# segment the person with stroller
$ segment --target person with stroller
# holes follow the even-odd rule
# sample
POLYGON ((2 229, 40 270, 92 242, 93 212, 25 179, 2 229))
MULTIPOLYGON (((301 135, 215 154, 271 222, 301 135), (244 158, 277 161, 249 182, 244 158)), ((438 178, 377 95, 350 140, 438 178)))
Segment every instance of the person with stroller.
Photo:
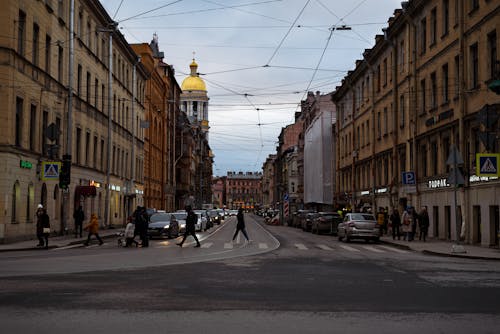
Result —
POLYGON ((135 225, 132 219, 129 219, 124 232, 125 243, 125 247, 130 247, 134 243, 137 248, 139 244, 135 239, 135 225))

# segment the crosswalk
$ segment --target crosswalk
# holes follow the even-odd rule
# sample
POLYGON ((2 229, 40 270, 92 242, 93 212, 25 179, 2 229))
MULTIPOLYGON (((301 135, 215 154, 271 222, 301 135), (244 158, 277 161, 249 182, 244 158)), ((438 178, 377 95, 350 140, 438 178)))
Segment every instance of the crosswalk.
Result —
MULTIPOLYGON (((407 254, 409 251, 393 247, 386 246, 379 244, 368 245, 360 244, 353 244, 347 245, 342 243, 334 244, 310 244, 298 243, 291 246, 299 251, 304 251, 319 250, 329 252, 336 252, 343 251, 360 254, 364 253, 379 254, 407 254)), ((221 242, 213 241, 215 242, 201 242, 201 248, 205 249, 218 248, 222 248, 226 250, 230 250, 244 247, 257 248, 260 250, 267 250, 272 246, 264 242, 221 242)), ((154 248, 164 248, 168 247, 168 244, 156 244, 154 248)))

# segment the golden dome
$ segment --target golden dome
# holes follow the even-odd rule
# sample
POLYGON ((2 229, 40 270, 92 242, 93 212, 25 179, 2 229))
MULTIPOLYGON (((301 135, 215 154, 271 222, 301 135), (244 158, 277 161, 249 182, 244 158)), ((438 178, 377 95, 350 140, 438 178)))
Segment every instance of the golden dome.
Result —
POLYGON ((191 72, 189 76, 183 80, 181 87, 182 91, 206 91, 206 86, 204 82, 199 76, 197 72, 197 68, 198 66, 194 59, 190 65, 191 72))

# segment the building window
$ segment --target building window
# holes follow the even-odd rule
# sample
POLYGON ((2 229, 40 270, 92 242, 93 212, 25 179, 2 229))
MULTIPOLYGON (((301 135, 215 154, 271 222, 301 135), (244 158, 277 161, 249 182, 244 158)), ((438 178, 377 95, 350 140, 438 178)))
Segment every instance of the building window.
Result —
POLYGON ((83 35, 83 16, 82 12, 79 12, 78 17, 78 29, 77 36, 81 39, 83 35))
POLYGON ((32 51, 32 61, 35 66, 38 66, 39 60, 39 28, 38 24, 34 23, 33 26, 33 32, 32 51))
POLYGON ((399 53, 399 63, 400 71, 402 74, 405 70, 405 45, 404 40, 400 42, 399 53))
POLYGON ((79 128, 77 128, 76 131, 76 141, 75 146, 76 144, 75 155, 76 156, 75 158, 76 164, 80 165, 81 163, 80 157, 81 155, 81 142, 82 130, 79 128))
POLYGON ((448 64, 444 64, 442 67, 442 86, 443 84, 442 91, 443 95, 442 93, 443 102, 446 103, 449 101, 449 87, 448 89, 449 83, 449 77, 448 64))
POLYGON ((58 0, 58 17, 64 20, 64 12, 65 14, 64 5, 64 0, 58 0))
POLYGON ((28 190, 26 200, 26 221, 29 223, 31 223, 33 218, 32 210, 34 201, 34 188, 33 183, 30 182, 29 186, 28 184, 28 190))
POLYGON ((443 32, 443 36, 448 34, 449 30, 449 0, 443 0, 442 5, 442 14, 443 32))
POLYGON ((59 45, 58 48, 58 80, 61 84, 63 80, 64 56, 64 52, 63 47, 59 45))
POLYGON ((430 25, 430 45, 434 45, 436 43, 437 27, 437 17, 436 19, 437 13, 437 9, 435 8, 431 10, 430 25))
MULTIPOLYGON (((57 129, 61 130, 61 119, 60 117, 56 117, 56 123, 55 121, 56 127, 57 129)), ((57 136, 55 142, 55 143, 60 149, 61 145, 61 136, 57 136)), ((60 150, 56 151, 58 152, 62 151, 60 150)), ((59 153, 58 156, 59 158, 59 153)))
MULTIPOLYGON (((36 122, 37 106, 32 104, 31 106, 30 115, 30 129, 32 129, 32 131, 36 131, 36 122)), ((33 151, 35 150, 36 140, 36 133, 32 133, 29 137, 29 148, 32 152, 33 151)))
POLYGON ((104 112, 105 108, 105 86, 106 85, 102 84, 101 89, 101 111, 104 112))
POLYGON ((26 24, 26 14, 22 11, 20 9, 19 13, 18 22, 18 34, 17 38, 18 42, 18 52, 21 56, 25 57, 25 44, 26 24))
POLYGON ((78 96, 81 96, 81 92, 82 76, 82 66, 80 65, 78 65, 77 74, 77 92, 78 96))
POLYGON ((422 79, 420 83, 420 87, 421 95, 420 93, 421 99, 421 105, 420 107, 421 113, 425 113, 426 111, 426 84, 425 79, 422 79))
POLYGON ((387 84, 388 70, 387 63, 387 59, 386 57, 383 61, 383 65, 384 77, 384 88, 387 84))
POLYGON ((86 100, 90 105, 90 101, 91 83, 91 75, 88 71, 87 73, 86 78, 86 100))
POLYGON ((384 108, 384 135, 387 135, 388 133, 388 112, 387 108, 384 108))
POLYGON ((46 35, 45 46, 45 69, 46 71, 49 75, 50 77, 51 69, 51 37, 48 35, 46 35))
POLYGON ((100 160, 101 164, 100 165, 100 170, 103 171, 104 169, 104 160, 105 162, 104 155, 104 139, 101 139, 100 152, 100 160))
POLYGON ((15 129, 15 145, 19 147, 21 146, 22 142, 22 128, 24 101, 22 98, 18 97, 16 99, 16 108, 15 129))
POLYGON ((48 124, 48 111, 44 110, 43 112, 42 119, 42 131, 41 129, 42 137, 41 143, 42 149, 42 153, 45 157, 47 154, 47 135, 46 131, 48 124))
POLYGON ((85 150, 85 164, 86 166, 90 166, 89 160, 90 152, 90 133, 88 132, 86 133, 85 150))
POLYGON ((405 102, 404 95, 401 95, 399 101, 399 107, 400 112, 399 114, 400 122, 400 126, 402 129, 405 125, 405 102))
POLYGON ((13 187, 12 194, 12 204, 11 209, 12 213, 11 218, 11 223, 16 223, 18 218, 18 211, 21 193, 20 195, 20 186, 19 181, 16 181, 13 187))
POLYGON ((427 163, 428 159, 427 158, 427 154, 426 145, 422 145, 420 151, 420 159, 419 159, 421 164, 420 169, 422 178, 427 176, 427 163))
POLYGON ((479 70, 478 49, 478 44, 476 43, 469 47, 470 63, 470 70, 469 72, 471 76, 470 81, 470 87, 471 89, 475 89, 479 87, 479 70))
POLYGON ((93 153, 92 164, 92 165, 94 169, 97 168, 97 161, 98 143, 98 137, 96 136, 94 136, 93 150, 92 155, 93 153))
POLYGON ((499 62, 497 58, 497 36, 496 31, 494 31, 488 34, 488 49, 489 71, 490 79, 494 79, 497 75, 497 71, 500 71, 500 67, 499 62))
POLYGON ((98 108, 98 96, 99 86, 99 82, 97 78, 95 79, 94 92, 94 104, 95 108, 98 108))
POLYGON ((437 90, 436 73, 434 72, 432 73, 431 74, 431 97, 430 95, 431 103, 431 109, 433 109, 437 108, 437 90))
POLYGON ((381 87, 381 72, 380 63, 377 67, 377 92, 379 92, 381 87))
POLYGON ((381 114, 382 113, 378 112, 377 117, 377 138, 380 139, 381 137, 381 114))
POLYGON ((437 141, 436 143, 435 141, 431 143, 431 157, 430 161, 431 165, 431 170, 432 176, 437 176, 438 174, 438 150, 437 141))
POLYGON ((470 8, 471 6, 470 10, 471 12, 477 10, 479 7, 479 0, 470 0, 470 8))
POLYGON ((426 47, 427 43, 426 38, 427 31, 426 22, 426 18, 423 18, 420 23, 420 54, 424 54, 426 51, 426 47))

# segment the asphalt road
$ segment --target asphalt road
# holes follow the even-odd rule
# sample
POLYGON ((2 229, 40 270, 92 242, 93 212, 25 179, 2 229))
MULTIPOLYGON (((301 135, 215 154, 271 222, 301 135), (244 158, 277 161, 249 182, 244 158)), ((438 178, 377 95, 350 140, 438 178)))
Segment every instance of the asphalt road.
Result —
POLYGON ((113 241, 108 241, 105 245, 44 251, 0 253, 0 320, 2 332, 31 333, 189 333, 219 333, 230 330, 240 333, 369 333, 497 333, 500 325, 500 263, 478 260, 432 257, 379 244, 341 243, 331 236, 310 234, 290 227, 265 226, 258 223, 261 219, 247 214, 247 228, 252 242, 245 244, 241 235, 234 244, 230 242, 235 228, 234 217, 215 231, 200 234, 203 248, 193 248, 194 242, 181 249, 175 245, 176 240, 154 240, 149 248, 121 248, 113 241))

